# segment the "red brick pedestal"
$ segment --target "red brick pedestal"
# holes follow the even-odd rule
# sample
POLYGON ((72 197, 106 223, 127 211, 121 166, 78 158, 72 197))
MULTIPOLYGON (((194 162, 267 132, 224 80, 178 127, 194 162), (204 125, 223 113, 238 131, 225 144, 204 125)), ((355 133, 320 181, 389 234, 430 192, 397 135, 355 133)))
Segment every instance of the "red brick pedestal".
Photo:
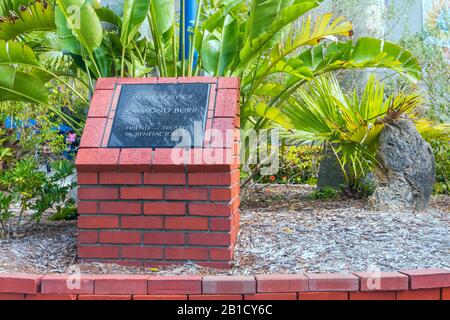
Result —
POLYGON ((91 104, 76 163, 79 187, 78 192, 78 257, 84 261, 98 261, 140 266, 156 266, 190 261, 202 265, 225 268, 230 266, 239 226, 239 81, 235 78, 218 78, 195 77, 191 78, 165 78, 125 79, 107 78, 99 80, 91 104), (208 114, 203 148, 187 149, 159 149, 107 148, 108 142, 121 85, 133 83, 200 83, 211 83, 208 114))

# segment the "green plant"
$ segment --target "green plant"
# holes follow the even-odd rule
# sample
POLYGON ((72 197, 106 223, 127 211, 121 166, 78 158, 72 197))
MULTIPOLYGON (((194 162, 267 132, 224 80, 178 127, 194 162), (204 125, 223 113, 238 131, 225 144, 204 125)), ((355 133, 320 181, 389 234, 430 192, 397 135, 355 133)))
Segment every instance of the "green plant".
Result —
POLYGON ((299 184, 316 184, 322 149, 318 146, 309 146, 286 146, 281 149, 280 156, 280 167, 278 173, 272 176, 256 175, 254 180, 263 183, 299 184))
MULTIPOLYGON (((318 78, 305 90, 300 90, 289 100, 289 104, 282 111, 271 112, 266 110, 262 114, 276 122, 288 130, 289 137, 303 141, 322 143, 327 143, 332 149, 338 161, 346 183, 346 193, 351 194, 359 194, 363 180, 378 164, 375 156, 378 143, 378 137, 385 124, 407 113, 413 116, 412 112, 422 103, 419 95, 415 93, 400 93, 385 98, 384 93, 384 86, 371 76, 361 96, 357 95, 356 91, 351 95, 345 95, 336 79, 331 76, 318 78)), ((439 134, 444 128, 427 126, 423 134, 432 135, 439 134)), ((419 131, 425 128, 423 118, 418 126, 419 131)))
POLYGON ((0 194, 1 210, 1 225, 4 236, 9 236, 17 232, 21 226, 22 220, 26 217, 29 222, 39 223, 44 213, 49 209, 58 206, 59 213, 66 204, 70 205, 67 195, 74 186, 74 183, 69 183, 65 180, 74 172, 74 165, 70 162, 66 160, 58 161, 52 164, 54 173, 48 176, 42 172, 38 171, 36 163, 30 158, 19 160, 12 169, 1 172, 0 177, 0 185, 6 190, 0 194), (19 207, 19 213, 16 215, 12 213, 10 206, 16 202, 19 207), (14 217, 15 221, 11 222, 14 217))
MULTIPOLYGON (((15 124, 14 129, 7 129, 0 127, 0 150, 7 149, 12 154, 6 153, 6 158, 0 159, 0 169, 7 170, 17 161, 25 157, 37 157, 36 161, 40 162, 45 159, 41 156, 43 148, 49 148, 51 152, 56 155, 65 150, 66 146, 65 137, 57 131, 57 127, 61 124, 57 117, 46 109, 36 108, 24 103, 17 103, 13 105, 6 103, 0 106, 0 115, 9 116, 9 122, 15 124), (30 122, 30 118, 34 120, 36 124, 30 122)), ((51 95, 53 102, 53 96, 63 103, 66 98, 66 91, 61 93, 56 93, 51 95)))
POLYGON ((436 162, 436 179, 435 190, 434 190, 436 194, 445 194, 450 195, 450 145, 449 141, 435 139, 431 141, 431 145, 433 149, 435 157, 436 162))
POLYGON ((421 69, 412 55, 395 44, 371 38, 361 38, 354 42, 342 38, 352 35, 352 24, 342 18, 333 19, 331 14, 321 15, 313 20, 306 14, 321 4, 322 0, 250 0, 200 1, 195 23, 189 33, 194 44, 186 55, 185 34, 176 32, 178 23, 174 9, 174 0, 125 0, 123 18, 94 1, 74 0, 55 0, 55 8, 51 2, 36 1, 26 5, 12 1, 9 9, 14 13, 1 19, 0 35, 0 65, 1 69, 0 90, 4 100, 18 100, 44 105, 64 120, 74 125, 82 126, 55 107, 48 104, 48 94, 44 84, 50 79, 62 84, 86 104, 86 98, 66 78, 83 83, 75 72, 61 72, 40 61, 45 59, 45 46, 41 46, 38 57, 25 40, 36 31, 55 33, 58 37, 58 45, 46 46, 54 55, 59 48, 68 53, 79 71, 85 72, 91 91, 96 78, 110 76, 124 76, 141 77, 150 74, 165 76, 188 76, 204 74, 214 76, 239 76, 242 80, 242 127, 254 126, 258 130, 266 125, 266 119, 260 117, 256 110, 261 108, 261 104, 281 108, 295 90, 318 75, 340 69, 369 68, 388 68, 398 72, 411 79, 418 79, 421 69), (28 24, 14 23, 14 16, 26 17, 28 24), (78 22, 73 19, 72 7, 79 8, 78 22), (149 36, 141 32, 147 19, 149 36), (107 29, 102 27, 101 22, 107 22, 114 27, 107 29), (293 27, 299 20, 302 26, 297 31, 293 27), (198 53, 197 62, 194 66, 194 48, 198 53), (33 15, 28 12, 40 11, 33 15))
POLYGON ((9 221, 13 216, 12 212, 10 211, 10 207, 12 203, 13 199, 13 196, 0 191, 0 229, 1 233, 0 234, 0 238, 4 238, 10 232, 8 223, 9 221))
POLYGON ((0 178, 0 183, 12 196, 18 200, 20 210, 17 219, 17 226, 20 226, 23 217, 27 210, 31 208, 33 199, 39 191, 40 186, 45 182, 45 173, 36 171, 36 164, 33 159, 27 158, 16 163, 13 169, 3 172, 0 178))
POLYGON ((77 215, 77 209, 76 204, 72 201, 67 201, 67 203, 63 206, 56 206, 56 211, 53 215, 49 217, 49 221, 57 221, 68 220, 72 220, 76 219, 77 215))
POLYGON ((324 188, 315 190, 308 195, 308 199, 313 200, 320 200, 333 199, 338 198, 341 194, 341 192, 330 187, 326 187, 324 188))
MULTIPOLYGON (((448 107, 450 103, 450 93, 448 89, 448 84, 450 81, 450 64, 442 42, 437 40, 441 31, 428 25, 423 32, 415 34, 406 33, 402 36, 401 43, 404 47, 409 49, 418 59, 422 66, 423 72, 423 76, 419 84, 425 99, 423 115, 441 123, 449 123, 450 119, 450 111, 448 107)), ((405 84, 399 79, 392 80, 392 86, 397 87, 405 84)))
POLYGON ((42 216, 47 210, 52 208, 58 204, 57 213, 62 211, 61 205, 71 204, 67 199, 68 193, 77 185, 73 182, 68 183, 67 178, 73 174, 75 168, 72 162, 65 160, 61 160, 52 163, 53 174, 48 177, 42 184, 35 196, 34 203, 31 208, 33 212, 32 218, 37 222, 40 222, 42 216))
POLYGON ((11 138, 10 131, 0 127, 0 170, 4 170, 8 167, 10 163, 14 161, 15 154, 17 150, 15 141, 11 138))

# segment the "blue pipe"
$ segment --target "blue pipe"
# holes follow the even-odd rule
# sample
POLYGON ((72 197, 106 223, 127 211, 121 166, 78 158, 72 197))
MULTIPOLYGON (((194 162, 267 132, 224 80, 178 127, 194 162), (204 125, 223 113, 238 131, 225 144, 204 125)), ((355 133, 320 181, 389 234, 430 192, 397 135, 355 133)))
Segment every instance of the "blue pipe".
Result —
MULTIPOLYGON (((185 35, 184 39, 185 43, 185 59, 188 59, 190 51, 191 45, 191 33, 189 32, 189 28, 194 28, 197 11, 197 0, 180 0, 180 46, 179 59, 182 60, 182 35, 184 29, 185 35), (183 1, 185 5, 183 9, 183 7, 183 1), (183 16, 184 18, 184 26, 183 23, 183 16)), ((195 67, 197 59, 198 54, 194 51, 194 59, 193 63, 195 67)))

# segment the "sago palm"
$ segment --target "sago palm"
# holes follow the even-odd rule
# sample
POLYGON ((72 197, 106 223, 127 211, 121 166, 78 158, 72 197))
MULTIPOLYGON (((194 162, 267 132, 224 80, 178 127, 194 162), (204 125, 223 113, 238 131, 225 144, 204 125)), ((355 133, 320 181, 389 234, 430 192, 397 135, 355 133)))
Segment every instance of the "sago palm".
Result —
MULTIPOLYGON (((414 116, 414 110, 422 104, 421 96, 414 92, 402 93, 386 97, 382 83, 376 81, 374 76, 370 77, 360 97, 356 92, 348 95, 345 94, 334 76, 329 75, 319 77, 304 88, 298 90, 287 101, 286 105, 281 110, 276 108, 268 109, 262 104, 257 108, 261 116, 271 119, 286 129, 286 136, 297 141, 327 144, 333 151, 345 177, 347 187, 351 190, 357 189, 361 180, 377 166, 376 153, 379 136, 385 124, 390 122, 405 114, 416 120, 414 116)), ((434 127, 424 120, 417 120, 417 128, 426 138, 447 133, 449 128, 445 126, 434 127)))

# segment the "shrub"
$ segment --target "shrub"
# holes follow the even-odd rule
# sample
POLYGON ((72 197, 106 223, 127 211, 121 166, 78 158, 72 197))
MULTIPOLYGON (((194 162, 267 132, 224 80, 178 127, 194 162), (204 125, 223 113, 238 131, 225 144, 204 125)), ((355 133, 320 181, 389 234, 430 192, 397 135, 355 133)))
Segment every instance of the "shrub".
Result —
POLYGON ((74 183, 67 183, 66 179, 73 173, 74 165, 70 162, 66 160, 58 161, 52 164, 53 174, 48 175, 38 170, 36 162, 33 159, 27 158, 17 162, 12 169, 1 172, 0 177, 0 184, 4 191, 0 191, 0 224, 2 237, 7 237, 16 234, 21 225, 22 220, 25 218, 32 223, 39 223, 44 213, 51 208, 58 207, 57 214, 70 202, 67 198, 69 192, 74 187, 74 183), (18 214, 14 214, 11 207, 18 204, 19 210, 18 214))
POLYGON ((321 155, 321 148, 317 146, 287 146, 283 148, 280 157, 280 167, 278 173, 272 176, 257 176, 256 180, 261 183, 302 184, 316 184, 317 180, 317 177, 321 155))
POLYGON ((450 142, 443 140, 434 140, 430 142, 434 152, 436 163, 436 180, 434 193, 438 194, 445 194, 450 195, 450 142))
POLYGON ((331 187, 326 187, 324 188, 315 190, 307 196, 311 200, 319 200, 334 199, 339 197, 342 193, 339 191, 331 187))

